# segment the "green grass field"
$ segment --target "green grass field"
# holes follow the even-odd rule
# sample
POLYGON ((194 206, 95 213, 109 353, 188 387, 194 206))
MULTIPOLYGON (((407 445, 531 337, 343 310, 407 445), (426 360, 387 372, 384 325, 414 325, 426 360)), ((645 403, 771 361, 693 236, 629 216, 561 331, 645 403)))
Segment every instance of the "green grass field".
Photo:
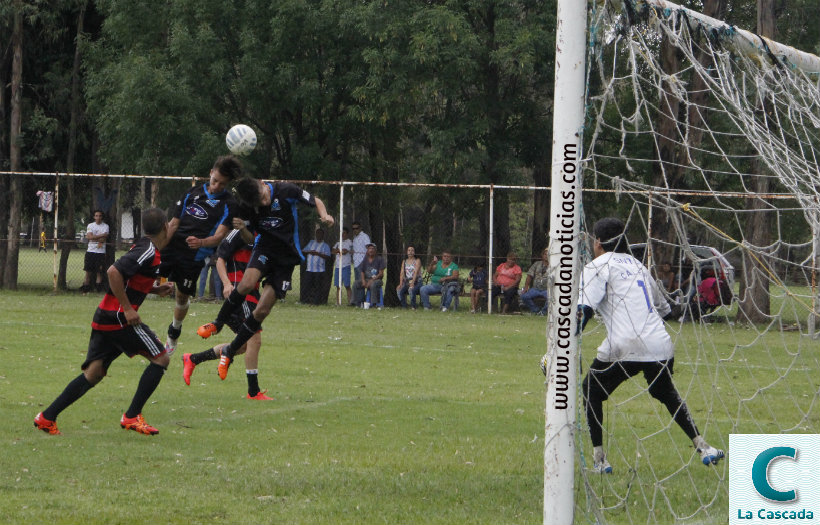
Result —
MULTIPOLYGON (((216 314, 217 304, 193 304, 169 371, 144 411, 147 421, 161 430, 153 438, 121 430, 117 421, 130 401, 146 360, 119 357, 105 380, 59 417, 60 437, 35 431, 31 421, 78 373, 86 352, 90 319, 100 297, 23 292, 0 294, 0 321, 5 333, 0 349, 5 366, 0 379, 0 397, 3 409, 0 516, 1 523, 205 523, 541 523, 543 484, 544 384, 536 363, 545 350, 545 321, 543 317, 478 315, 386 309, 382 311, 296 305, 292 299, 276 307, 264 326, 259 382, 276 401, 247 401, 244 371, 240 357, 224 383, 217 378, 215 361, 198 367, 188 388, 181 379, 180 354, 208 348, 193 331, 216 314)), ((727 503, 725 461, 717 470, 700 466, 688 440, 644 391, 641 377, 619 389, 608 404, 607 441, 616 475, 586 477, 606 520, 617 523, 687 521, 726 522, 727 503), (661 491, 651 484, 663 477, 661 491)), ((781 366, 799 377, 784 393, 780 382, 770 391, 793 402, 774 417, 766 406, 739 401, 772 377, 770 354, 732 354, 743 333, 754 342, 754 331, 717 324, 707 345, 688 345, 698 327, 688 326, 679 335, 676 381, 689 400, 695 418, 712 441, 726 447, 730 431, 769 428, 732 403, 776 420, 771 427, 793 420, 795 412, 807 411, 806 426, 817 432, 817 357, 781 366)), ((146 300, 140 314, 163 337, 172 312, 171 299, 146 300)), ((593 327, 585 332, 583 365, 590 363, 603 329, 593 327)), ((799 334, 780 333, 764 336, 782 347, 781 338, 792 338, 800 348, 799 334)), ((589 501, 579 489, 578 523, 589 501)), ((582 451, 588 454, 588 436, 580 428, 582 451)))

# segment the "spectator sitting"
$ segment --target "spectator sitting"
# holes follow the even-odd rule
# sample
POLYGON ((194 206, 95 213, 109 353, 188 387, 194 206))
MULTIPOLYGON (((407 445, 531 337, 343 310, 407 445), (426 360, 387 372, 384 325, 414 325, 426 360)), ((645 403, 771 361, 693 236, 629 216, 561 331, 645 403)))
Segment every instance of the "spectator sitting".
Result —
POLYGON ((722 305, 726 305, 731 304, 733 296, 731 289, 726 281, 715 277, 714 269, 707 269, 703 271, 703 278, 697 287, 697 294, 692 298, 691 305, 691 312, 693 320, 698 320, 701 316, 709 313, 722 305))
MULTIPOLYGON (((357 271, 366 255, 367 245, 371 243, 371 239, 367 233, 363 232, 361 224, 358 220, 352 223, 352 232, 353 236, 352 241, 352 266, 357 271)), ((356 281, 357 277, 353 279, 356 281)))
POLYGON ((487 282, 488 276, 483 264, 480 261, 469 274, 468 279, 472 286, 470 294, 471 300, 471 313, 475 313, 479 308, 479 301, 486 295, 487 287, 487 282))
POLYGON ((539 315, 546 315, 548 304, 549 255, 548 248, 544 248, 541 254, 541 259, 537 261, 529 268, 521 296, 521 300, 531 313, 539 315), (543 307, 539 309, 535 304, 533 298, 540 297, 544 299, 544 303, 543 307))
POLYGON ((422 304, 425 310, 431 310, 429 295, 442 294, 441 311, 447 311, 451 300, 453 296, 453 288, 457 288, 459 276, 459 266, 452 261, 452 256, 449 250, 442 251, 442 259, 439 261, 435 255, 428 268, 428 272, 432 274, 430 284, 421 287, 420 293, 422 304))
POLYGON ((362 306, 369 309, 369 304, 365 303, 365 294, 368 289, 371 293, 371 301, 375 303, 377 298, 381 296, 383 283, 382 282, 385 266, 385 262, 383 258, 377 255, 376 245, 370 242, 366 247, 366 253, 361 264, 357 269, 358 274, 353 287, 354 297, 354 301, 357 306, 362 306))
POLYGON ((673 292, 676 288, 676 275, 672 268, 670 263, 662 263, 656 267, 657 279, 658 281, 667 292, 673 292))
POLYGON ((408 257, 401 263, 400 282, 397 288, 397 294, 402 308, 407 308, 407 303, 406 298, 409 292, 410 298, 410 305, 414 311, 416 308, 416 298, 419 293, 421 285, 421 261, 415 255, 415 249, 413 245, 408 245, 406 253, 408 257))
POLYGON ((522 275, 522 271, 519 265, 516 264, 517 257, 514 252, 507 253, 507 260, 496 268, 493 280, 494 285, 492 292, 493 298, 502 295, 502 314, 508 313, 509 308, 518 292, 518 288, 522 275))

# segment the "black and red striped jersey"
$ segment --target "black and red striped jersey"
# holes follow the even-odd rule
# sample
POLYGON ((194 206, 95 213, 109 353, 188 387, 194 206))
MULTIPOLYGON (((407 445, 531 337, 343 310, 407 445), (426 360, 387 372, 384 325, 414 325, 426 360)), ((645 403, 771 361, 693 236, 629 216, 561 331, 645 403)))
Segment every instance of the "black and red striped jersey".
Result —
POLYGON ((179 220, 179 225, 167 247, 163 250, 175 250, 189 255, 192 260, 201 261, 215 252, 213 247, 203 247, 196 249, 189 248, 185 240, 189 236, 200 238, 205 238, 214 234, 221 224, 231 229, 235 211, 238 205, 228 190, 212 195, 208 190, 208 182, 190 188, 175 204, 173 216, 179 220))
MULTIPOLYGON (((250 259, 253 247, 253 243, 246 243, 242 238, 240 230, 233 229, 220 244, 217 249, 216 256, 225 261, 229 280, 234 286, 241 281, 248 263, 250 259)), ((252 303, 257 303, 259 297, 258 286, 258 282, 256 287, 251 293, 246 296, 245 300, 252 303)))
MULTIPOLYGON (((121 273, 125 286, 125 292, 133 308, 137 311, 147 295, 152 289, 159 274, 160 253, 148 237, 143 237, 134 244, 129 251, 117 260, 113 266, 121 273)), ((127 324, 120 302, 109 289, 99 305, 93 317, 92 328, 96 330, 111 331, 124 329, 127 324)))

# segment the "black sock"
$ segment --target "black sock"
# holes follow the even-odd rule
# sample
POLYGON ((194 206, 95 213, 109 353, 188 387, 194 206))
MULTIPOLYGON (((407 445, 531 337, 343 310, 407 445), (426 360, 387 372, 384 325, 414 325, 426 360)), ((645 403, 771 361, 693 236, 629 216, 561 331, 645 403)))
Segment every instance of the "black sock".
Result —
POLYGON ((49 407, 42 412, 44 417, 51 421, 56 421, 57 416, 66 408, 85 394, 89 390, 93 387, 82 373, 80 375, 66 385, 64 390, 53 402, 49 407))
POLYGON ((197 365, 205 361, 214 360, 218 358, 213 348, 208 349, 208 350, 198 353, 193 354, 190 356, 190 360, 197 365))
POLYGON ((260 390, 258 383, 258 373, 252 373, 246 372, 247 379, 248 383, 248 394, 252 397, 258 394, 260 390))
POLYGON ((227 347, 223 347, 222 351, 223 355, 226 355, 232 359, 236 353, 247 341, 251 339, 256 332, 261 328, 261 323, 254 318, 252 313, 244 322, 237 333, 235 337, 227 347))
POLYGON ((245 295, 239 294, 236 288, 234 288, 228 298, 224 301, 216 318, 214 323, 221 328, 228 320, 235 311, 241 306, 244 301, 245 295))
POLYGON ((145 404, 157 387, 165 372, 165 368, 155 363, 150 363, 146 368, 142 375, 138 385, 137 390, 128 409, 124 415, 128 418, 133 418, 140 414, 145 404))

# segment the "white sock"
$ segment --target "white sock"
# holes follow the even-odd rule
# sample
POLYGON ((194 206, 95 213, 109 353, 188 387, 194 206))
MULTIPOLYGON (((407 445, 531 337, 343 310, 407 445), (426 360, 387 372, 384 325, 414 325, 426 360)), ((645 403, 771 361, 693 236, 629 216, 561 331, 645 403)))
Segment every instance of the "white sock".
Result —
POLYGON ((258 375, 258 369, 246 369, 246 374, 253 375, 258 375))
POLYGON ((709 447, 708 443, 706 443, 702 436, 699 435, 692 439, 694 445, 697 450, 705 449, 709 447))
POLYGON ((179 321, 175 318, 173 318, 172 321, 172 326, 177 329, 180 329, 182 325, 182 321, 179 321))

